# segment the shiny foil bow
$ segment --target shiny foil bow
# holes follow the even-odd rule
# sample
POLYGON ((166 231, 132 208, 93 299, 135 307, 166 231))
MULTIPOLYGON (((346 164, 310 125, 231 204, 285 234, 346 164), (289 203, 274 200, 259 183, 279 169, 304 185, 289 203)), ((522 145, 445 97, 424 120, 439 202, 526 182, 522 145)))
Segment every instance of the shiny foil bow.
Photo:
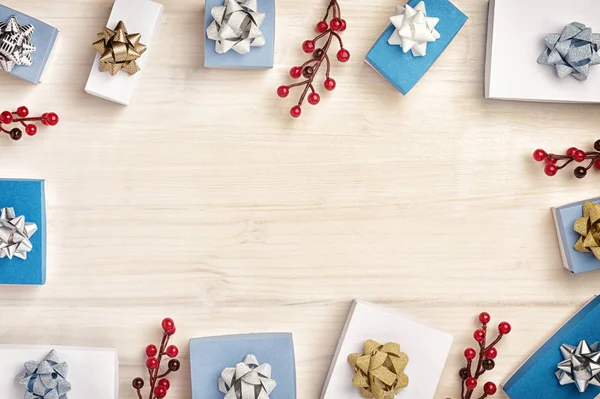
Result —
POLYGON ((11 72, 15 65, 22 66, 31 66, 33 62, 30 54, 36 50, 35 46, 31 44, 30 40, 35 29, 33 25, 20 26, 17 19, 13 14, 7 22, 0 22, 0 70, 11 72))
POLYGON ((91 45, 100 55, 100 72, 108 71, 114 77, 121 69, 132 76, 140 70, 137 61, 148 47, 140 42, 141 36, 139 33, 129 34, 123 21, 120 21, 114 30, 105 27, 103 32, 97 34, 98 40, 91 45))
POLYGON ((579 252, 592 252, 595 257, 600 261, 600 205, 589 201, 587 201, 582 205, 583 213, 583 217, 577 219, 574 224, 574 231, 581 235, 575 244, 574 249, 579 252))
POLYGON ((426 56, 427 43, 435 41, 440 38, 440 34, 435 28, 439 21, 439 18, 427 17, 425 4, 422 0, 413 9, 410 5, 396 7, 396 15, 389 19, 396 29, 392 34, 388 40, 388 44, 393 45, 398 45, 402 48, 404 53, 412 51, 413 56, 426 56))
POLYGON ((260 364, 254 355, 248 354, 243 363, 239 363, 233 368, 225 368, 219 378, 218 383, 219 391, 226 394, 224 399, 269 399, 269 396, 276 386, 276 382, 271 377, 271 367, 268 363, 260 364))
POLYGON ((7 257, 11 259, 15 257, 22 259, 27 259, 27 253, 31 251, 33 247, 30 241, 31 236, 37 231, 37 226, 35 223, 25 222, 25 216, 16 217, 15 212, 13 208, 2 208, 0 214, 0 259, 7 257))
POLYGON ((364 353, 349 354, 348 360, 355 372, 352 382, 353 386, 360 389, 362 396, 366 398, 385 399, 393 399, 395 395, 408 385, 408 376, 403 372, 408 363, 408 356, 400 351, 400 345, 396 343, 390 342, 382 345, 375 341, 371 340, 367 340, 364 344, 364 353))
POLYGON ((588 80, 590 66, 600 64, 600 56, 598 52, 600 44, 600 34, 592 33, 591 29, 585 25, 577 22, 573 22, 565 26, 561 34, 550 34, 545 37, 544 40, 547 47, 537 60, 538 63, 545 65, 555 66, 559 78, 564 78, 570 75, 576 79, 582 81, 588 80))
POLYGON ((575 384, 579 392, 583 394, 589 385, 600 386, 600 352, 598 352, 599 342, 589 346, 585 340, 582 340, 577 347, 565 344, 561 345, 560 350, 564 360, 557 365, 559 370, 555 373, 559 381, 560 385, 575 384))
POLYGON ((221 54, 225 53, 232 49, 240 54, 247 54, 251 47, 259 47, 265 45, 265 38, 260 29, 266 14, 257 12, 257 0, 225 0, 224 5, 213 7, 211 11, 214 21, 207 27, 207 34, 208 38, 216 41, 215 46, 216 53, 221 54))
POLYGON ((71 389, 71 385, 66 379, 68 368, 67 362, 60 362, 57 354, 55 350, 51 350, 42 362, 30 361, 24 364, 25 372, 16 377, 16 382, 24 386, 26 390, 24 399, 67 399, 67 394, 71 389))

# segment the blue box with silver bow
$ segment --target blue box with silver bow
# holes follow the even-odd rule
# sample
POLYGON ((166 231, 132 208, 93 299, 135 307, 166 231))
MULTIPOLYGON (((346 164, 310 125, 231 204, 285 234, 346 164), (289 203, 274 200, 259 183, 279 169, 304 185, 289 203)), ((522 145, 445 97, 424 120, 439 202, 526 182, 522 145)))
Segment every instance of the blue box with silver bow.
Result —
POLYGON ((366 62, 394 86, 399 91, 405 95, 415 86, 445 50, 469 18, 448 0, 411 0, 406 7, 398 6, 395 15, 390 18, 392 23, 380 36, 366 56, 366 62))
POLYGON ((583 307, 538 349, 502 386, 507 395, 512 399, 593 399, 600 394, 600 354, 596 353, 598 349, 596 342, 600 340, 600 296, 596 296, 583 307))
POLYGON ((275 0, 206 0, 205 5, 204 61, 205 67, 212 68, 239 69, 268 69, 273 68, 274 60, 275 20, 275 0))
POLYGON ((236 389, 246 393, 248 398, 289 399, 296 399, 296 378, 293 339, 291 333, 263 333, 259 334, 244 334, 190 339, 190 360, 192 395, 192 399, 223 399, 229 393, 235 393, 236 389))
POLYGON ((0 179, 0 284, 39 285, 45 284, 46 278, 46 214, 44 184, 44 180, 22 180, 0 179))
POLYGON ((25 14, 0 4, 0 71, 6 72, 34 84, 38 84, 41 80, 59 33, 58 29, 25 14))

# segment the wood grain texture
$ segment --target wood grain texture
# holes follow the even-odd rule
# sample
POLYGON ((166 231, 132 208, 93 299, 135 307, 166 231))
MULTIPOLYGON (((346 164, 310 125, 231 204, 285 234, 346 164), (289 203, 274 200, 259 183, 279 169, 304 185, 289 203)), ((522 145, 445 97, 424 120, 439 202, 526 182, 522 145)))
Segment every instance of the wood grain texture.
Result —
MULTIPOLYGON (((353 297, 391 306, 455 334, 456 340, 436 398, 459 398, 458 372, 465 346, 471 345, 476 313, 487 309, 496 321, 512 321, 515 332, 500 344, 497 366, 489 379, 500 382, 583 303, 599 290, 600 273, 573 276, 563 270, 549 208, 598 195, 597 175, 578 182, 566 171, 549 180, 529 155, 537 146, 557 152, 572 145, 587 149, 598 136, 599 114, 595 106, 484 101, 483 86, 487 1, 456 0, 456 4, 471 18, 438 62, 406 98, 361 61, 384 27, 397 1, 342 0, 349 27, 344 37, 353 59, 346 65, 333 64, 339 87, 316 107, 306 105, 303 117, 295 122, 286 115, 294 99, 278 100, 274 89, 287 80, 288 68, 305 60, 299 45, 312 34, 327 2, 278 0, 275 69, 255 72, 203 69, 203 5, 201 0, 165 0, 165 15, 131 105, 125 108, 85 94, 83 90, 94 56, 90 43, 107 21, 111 0, 2 0, 6 4, 61 28, 59 43, 42 84, 34 87, 4 74, 0 75, 3 110, 26 104, 36 113, 54 110, 61 116, 61 124, 15 143, 3 136, 0 141, 1 177, 34 177, 47 179, 48 229, 48 284, 41 288, 0 287, 0 342, 110 346, 118 348, 121 364, 121 398, 135 398, 129 381, 143 372, 143 347, 158 339, 160 319, 168 314, 179 324, 175 341, 187 353, 187 338, 241 332, 292 331, 296 346, 299 399, 317 399, 353 297)), ((171 399, 190 398, 188 358, 184 355, 182 371, 174 378, 171 399)))

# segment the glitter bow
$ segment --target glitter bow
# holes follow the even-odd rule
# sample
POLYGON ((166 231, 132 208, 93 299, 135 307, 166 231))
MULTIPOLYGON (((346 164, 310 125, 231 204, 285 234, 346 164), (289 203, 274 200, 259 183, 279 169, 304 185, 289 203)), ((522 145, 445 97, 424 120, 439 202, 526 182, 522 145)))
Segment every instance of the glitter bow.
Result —
POLYGON ((590 66, 600 64, 600 56, 598 52, 600 44, 600 34, 592 33, 591 29, 585 25, 577 22, 573 22, 565 26, 562 33, 550 34, 545 37, 544 40, 547 47, 537 60, 539 64, 555 66, 559 78, 564 78, 570 75, 580 81, 584 81, 588 79, 590 66))
POLYGON ((126 71, 129 75, 133 75, 138 72, 140 68, 136 61, 147 50, 147 46, 140 42, 141 36, 139 33, 129 34, 123 21, 120 21, 114 30, 105 27, 103 32, 97 34, 98 40, 91 45, 100 55, 100 72, 108 71, 112 77, 121 70, 126 71))
POLYGON ((413 56, 426 56, 427 43, 435 41, 440 38, 440 34, 435 28, 439 21, 439 18, 427 17, 425 4, 422 0, 413 9, 410 5, 396 7, 396 15, 390 18, 391 23, 396 28, 388 40, 388 44, 393 45, 399 45, 405 54, 411 49, 413 56))
POLYGON ((221 374, 218 381, 219 392, 225 393, 224 399, 269 399, 269 396, 276 386, 276 382, 271 377, 271 366, 266 363, 260 365, 255 356, 248 353, 243 363, 239 363, 233 368, 225 368, 221 374))
POLYGON ((586 340, 582 340, 577 347, 565 344, 561 345, 560 350, 564 360, 557 365, 559 370, 555 373, 559 381, 560 385, 575 384, 579 392, 583 394, 589 385, 600 386, 600 352, 598 352, 599 342, 589 346, 586 340))
POLYGON ((24 364, 25 372, 16 377, 16 381, 25 387, 26 391, 23 399, 67 399, 67 394, 71 389, 71 385, 66 379, 68 368, 67 362, 60 362, 57 354, 55 350, 51 350, 42 362, 30 361, 24 364))
POLYGON ((0 259, 7 257, 11 259, 15 257, 22 259, 27 259, 27 253, 31 251, 33 247, 30 238, 37 230, 37 226, 35 223, 25 222, 25 216, 16 217, 15 212, 13 208, 2 208, 0 214, 0 259))
POLYGON ((0 70, 11 72, 15 65, 22 66, 31 66, 33 62, 30 54, 36 50, 35 46, 31 44, 30 40, 35 29, 34 26, 29 24, 24 26, 20 26, 17 19, 13 14, 6 23, 0 21, 0 70))
POLYGON ((207 35, 209 39, 216 41, 215 46, 216 53, 221 54, 225 53, 232 49, 240 54, 247 54, 251 47, 259 47, 265 45, 265 38, 260 28, 265 18, 265 13, 261 13, 257 12, 257 0, 225 0, 224 6, 216 6, 212 8, 211 13, 214 20, 207 28, 207 35))
POLYGON ((575 244, 574 249, 579 252, 592 252, 596 259, 600 260, 600 205, 586 200, 582 207, 583 211, 583 217, 576 219, 574 226, 574 231, 581 235, 575 244))
POLYGON ((355 372, 352 382, 353 386, 360 389, 362 396, 366 398, 385 399, 391 399, 408 385, 408 376, 403 372, 408 363, 408 356, 400 351, 400 345, 396 343, 390 342, 382 345, 375 341, 371 340, 367 340, 364 344, 364 353, 349 354, 348 360, 355 372))

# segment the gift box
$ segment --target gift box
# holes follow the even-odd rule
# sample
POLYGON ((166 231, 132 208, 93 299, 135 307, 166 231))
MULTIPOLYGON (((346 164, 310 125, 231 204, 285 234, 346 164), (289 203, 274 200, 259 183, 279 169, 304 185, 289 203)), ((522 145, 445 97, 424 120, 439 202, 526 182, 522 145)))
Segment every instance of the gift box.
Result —
MULTIPOLYGON (((440 35, 435 41, 427 43, 425 56, 414 56, 411 50, 405 53, 399 45, 390 45, 388 41, 397 28, 392 24, 385 30, 375 43, 366 56, 366 62, 396 88, 400 92, 405 95, 415 86, 445 50, 463 26, 467 20, 467 16, 463 13, 448 0, 425 0, 427 17, 440 18, 435 28, 440 35)), ((422 0, 411 0, 408 5, 415 8, 422 0)))
MULTIPOLYGON (((555 224, 563 265, 568 270, 576 274, 598 269, 600 268, 600 261, 590 252, 580 252, 575 249, 575 245, 581 236, 574 229, 575 222, 583 216, 583 206, 586 201, 582 201, 555 208, 551 208, 555 224)), ((588 200, 594 203, 600 204, 600 198, 588 200)))
POLYGON ((190 356, 192 399, 222 399, 226 395, 219 391, 219 379, 226 368, 232 368, 244 361, 247 355, 253 354, 260 364, 266 363, 270 365, 271 371, 271 379, 275 381, 277 387, 268 395, 270 399, 296 399, 296 377, 293 341, 291 333, 262 333, 260 334, 244 334, 190 339, 190 356))
MULTIPOLYGON (((124 105, 129 105, 136 85, 147 63, 152 41, 163 11, 163 5, 150 0, 115 0, 106 28, 117 31, 118 23, 122 21, 129 35, 140 34, 139 40, 145 49, 143 53, 137 49, 129 42, 130 51, 136 50, 142 55, 135 61, 140 70, 132 75, 125 66, 114 75, 109 70, 101 71, 101 54, 96 55, 85 89, 87 93, 124 105)), ((118 50, 114 48, 115 56, 118 60, 118 50)), ((105 27, 98 27, 98 32, 102 32, 105 27)), ((90 45, 96 40, 90 40, 90 45)))
MULTIPOLYGON (((24 363, 31 362, 40 363, 47 359, 52 367, 66 362, 66 372, 61 365, 49 373, 55 381, 60 374, 59 380, 65 379, 67 383, 61 383, 62 388, 70 384, 70 389, 67 394, 68 399, 118 399, 118 358, 116 349, 58 346, 16 345, 0 345, 0 355, 3 365, 3 371, 0 375, 0 390, 5 398, 21 398, 26 397, 27 388, 18 381, 29 380, 29 387, 39 384, 35 377, 30 378, 35 369, 33 367, 28 374, 24 363), (54 355, 48 356, 54 349, 54 355)), ((39 377, 44 378, 43 371, 38 369, 39 377)), ((50 391, 51 387, 47 386, 45 390, 50 391)))
MULTIPOLYGON (((14 255, 11 260, 7 256, 0 258, 0 284, 44 285, 46 280, 46 212, 44 186, 44 180, 22 180, 0 179, 0 208, 13 208, 17 216, 24 216, 27 223, 33 223, 37 224, 37 229, 29 239, 32 248, 26 255, 26 259, 22 259, 14 255)), ((0 245, 3 241, 0 236, 0 245)))
MULTIPOLYGON (((0 4, 0 26, 8 22, 11 16, 15 16, 19 26, 23 27, 28 25, 32 25, 34 29, 29 39, 29 43, 35 47, 35 51, 30 51, 31 65, 27 66, 27 62, 17 62, 8 73, 34 84, 40 83, 47 64, 55 45, 59 33, 58 29, 43 22, 20 12, 0 4)), ((0 43, 0 48, 4 51, 5 49, 13 53, 21 50, 20 44, 14 47, 15 43, 10 40, 4 43, 0 43)), ((4 57, 0 55, 0 59, 4 57)))
POLYGON ((587 340, 591 344, 600 339, 600 334, 598 328, 600 324, 600 297, 596 296, 583 307, 553 335, 532 355, 527 359, 507 381, 502 384, 504 390, 511 399, 570 399, 574 398, 583 399, 592 399, 600 394, 600 386, 589 385, 584 392, 579 392, 574 383, 568 383, 561 385, 557 376, 558 364, 565 361, 565 357, 562 353, 561 346, 565 344, 576 346, 583 340, 587 340))
POLYGON ((404 372, 408 378, 408 386, 402 389, 398 397, 414 399, 433 399, 453 341, 453 336, 439 330, 420 323, 408 317, 370 303, 361 301, 354 301, 344 327, 327 376, 321 395, 321 399, 362 399, 359 389, 353 386, 353 379, 355 372, 348 359, 349 355, 363 351, 363 345, 368 340, 374 340, 382 344, 390 342, 399 344, 401 352, 406 354, 408 361, 404 372))
POLYGON ((264 37, 264 45, 260 46, 251 46, 249 52, 244 54, 240 54, 233 48, 223 53, 218 53, 216 41, 210 39, 207 30, 215 19, 211 12, 214 7, 224 6, 226 0, 206 0, 205 9, 205 22, 204 45, 205 67, 210 68, 239 69, 268 69, 273 68, 274 62, 275 26, 275 0, 257 0, 257 9, 259 13, 264 13, 264 19, 260 25, 259 29, 264 37))
POLYGON ((561 79, 555 66, 537 63, 538 57, 549 48, 544 40, 548 34, 560 34, 566 25, 575 21, 582 23, 592 28, 592 33, 600 33, 600 14, 594 12, 599 4, 594 0, 574 0, 567 3, 556 0, 529 0, 525 2, 516 0, 490 0, 489 5, 485 77, 485 97, 490 99, 551 102, 600 102, 600 67, 590 66, 587 81, 581 81, 570 76, 561 79))

